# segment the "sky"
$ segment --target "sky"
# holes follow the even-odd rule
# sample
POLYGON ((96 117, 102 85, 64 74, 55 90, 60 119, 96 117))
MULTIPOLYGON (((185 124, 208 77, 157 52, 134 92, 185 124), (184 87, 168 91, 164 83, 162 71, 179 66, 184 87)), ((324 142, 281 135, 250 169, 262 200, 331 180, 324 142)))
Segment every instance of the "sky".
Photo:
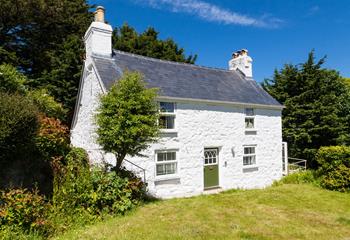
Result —
POLYGON ((159 33, 161 39, 171 38, 186 50, 186 54, 197 54, 198 58, 195 64, 199 65, 226 69, 231 56, 232 52, 244 48, 249 50, 249 54, 253 59, 253 76, 256 81, 260 82, 267 78, 272 78, 275 69, 281 69, 286 63, 299 64, 305 61, 309 52, 314 48, 317 59, 327 55, 325 67, 337 70, 345 77, 350 77, 350 0, 228 0, 93 0, 89 0, 90 4, 103 5, 106 10, 105 18, 114 28, 126 23, 134 27, 138 32, 142 32, 148 27, 153 26, 159 33))

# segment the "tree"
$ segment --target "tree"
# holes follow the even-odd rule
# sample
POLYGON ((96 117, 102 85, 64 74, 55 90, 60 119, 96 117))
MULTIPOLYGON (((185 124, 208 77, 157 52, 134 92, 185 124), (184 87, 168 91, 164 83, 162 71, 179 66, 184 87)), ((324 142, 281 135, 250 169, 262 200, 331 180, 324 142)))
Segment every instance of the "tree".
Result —
POLYGON ((349 121, 350 108, 349 93, 346 89, 343 80, 337 71, 321 68, 326 59, 324 57, 315 63, 314 51, 311 51, 306 62, 300 65, 287 64, 279 71, 275 70, 273 79, 266 79, 263 84, 264 89, 279 101, 287 107, 283 111, 283 139, 289 143, 290 156, 308 159, 310 167, 316 167, 315 155, 318 149, 322 146, 328 146, 340 144, 345 144, 350 140, 349 131, 349 121))
POLYGON ((30 79, 30 87, 35 88, 47 88, 54 97, 62 103, 69 109, 73 109, 78 86, 83 58, 84 45, 81 39, 92 20, 92 15, 89 11, 90 6, 83 0, 1 0, 0 9, 0 63, 8 63, 16 67, 30 79))
MULTIPOLYGON (((0 64, 7 63, 12 65, 26 75, 29 80, 28 84, 29 88, 46 88, 52 96, 64 106, 68 113, 66 119, 69 124, 71 119, 78 89, 84 55, 84 45, 82 39, 88 27, 93 20, 93 14, 89 11, 92 6, 85 0, 1 0, 0 7, 0 64)), ((195 63, 196 56, 185 56, 183 48, 178 48, 177 44, 171 39, 163 40, 158 40, 158 33, 152 27, 141 34, 137 34, 133 28, 126 25, 120 28, 116 28, 113 34, 114 47, 121 50, 157 58, 181 62, 195 63)))
POLYGON ((158 32, 154 28, 150 27, 142 33, 138 34, 135 29, 126 24, 125 24, 120 28, 115 28, 113 32, 113 47, 119 50, 137 54, 154 58, 173 61, 194 64, 197 58, 197 55, 190 55, 186 58, 184 48, 179 48, 177 44, 171 39, 162 40, 158 39, 158 32))
POLYGON ((116 155, 116 169, 119 170, 126 155, 136 156, 135 155, 141 156, 140 151, 146 149, 149 143, 156 141, 158 134, 158 108, 155 100, 157 93, 157 89, 147 89, 142 74, 135 72, 126 72, 122 78, 113 86, 107 94, 101 97, 101 103, 96 118, 98 127, 97 131, 98 135, 98 142, 106 152, 110 152, 116 155))
POLYGON ((3 64, 1 65, 0 66, 0 91, 10 93, 18 93, 23 94, 27 90, 25 84, 28 84, 28 81, 26 77, 22 74, 18 72, 16 68, 8 64, 3 64))
POLYGON ((350 92, 350 78, 344 78, 344 81, 347 86, 349 89, 350 92))

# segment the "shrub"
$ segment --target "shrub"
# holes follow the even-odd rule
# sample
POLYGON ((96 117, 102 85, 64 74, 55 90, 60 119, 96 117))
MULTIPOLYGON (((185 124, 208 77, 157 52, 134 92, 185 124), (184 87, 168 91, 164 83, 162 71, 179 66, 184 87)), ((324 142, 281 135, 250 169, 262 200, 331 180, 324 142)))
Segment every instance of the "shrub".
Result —
POLYGON ((66 157, 66 166, 60 161, 56 162, 55 169, 55 180, 54 203, 56 207, 68 212, 77 211, 85 211, 94 216, 103 216, 103 214, 123 214, 141 201, 144 191, 144 186, 138 178, 119 177, 115 171, 109 171, 100 167, 95 167, 90 170, 86 155, 79 149, 73 149, 66 157))
POLYGON ((346 166, 342 164, 338 166, 333 170, 328 172, 322 177, 321 185, 324 187, 331 190, 336 190, 342 192, 350 192, 350 168, 346 166))
POLYGON ((36 137, 36 145, 39 150, 46 160, 51 160, 52 157, 64 156, 68 153, 70 149, 69 138, 69 131, 68 127, 62 124, 60 120, 43 116, 40 116, 40 128, 37 136, 36 137))
POLYGON ((56 208, 60 208, 64 211, 71 211, 79 207, 86 207, 84 205, 87 192, 91 189, 90 177, 90 173, 87 155, 83 149, 77 148, 72 148, 70 152, 63 158, 57 158, 53 161, 52 165, 54 170, 54 187, 53 202, 56 208))
POLYGON ((33 230, 37 230, 44 231, 48 224, 45 213, 49 209, 50 205, 46 202, 43 196, 39 195, 37 190, 31 191, 24 189, 11 189, 13 190, 1 191, 0 194, 0 220, 1 226, 8 226, 17 227, 25 231, 33 230))
POLYGON ((345 192, 350 191, 350 147, 342 146, 331 146, 329 147, 321 147, 318 152, 316 158, 319 164, 320 164, 319 173, 321 176, 321 186, 331 190, 335 190, 345 192))
POLYGON ((24 93, 26 90, 25 84, 27 81, 26 77, 22 74, 18 72, 16 68, 8 64, 3 64, 1 65, 0 66, 0 91, 8 93, 24 93))
POLYGON ((316 157, 321 169, 324 171, 332 170, 342 164, 346 165, 346 166, 350 167, 350 147, 344 146, 331 146, 329 147, 322 147, 319 149, 316 157))
POLYGON ((38 109, 28 97, 23 96, 16 94, 11 95, 9 94, 0 92, 0 166, 6 164, 5 160, 10 161, 17 155, 21 152, 21 150, 29 145, 33 142, 34 137, 37 132, 39 125, 38 117, 39 115, 38 109))
POLYGON ((60 103, 56 102, 54 98, 47 93, 49 92, 45 89, 39 89, 32 91, 28 92, 28 95, 34 102, 38 107, 40 111, 46 115, 47 117, 60 119, 61 121, 65 119, 66 111, 60 103))

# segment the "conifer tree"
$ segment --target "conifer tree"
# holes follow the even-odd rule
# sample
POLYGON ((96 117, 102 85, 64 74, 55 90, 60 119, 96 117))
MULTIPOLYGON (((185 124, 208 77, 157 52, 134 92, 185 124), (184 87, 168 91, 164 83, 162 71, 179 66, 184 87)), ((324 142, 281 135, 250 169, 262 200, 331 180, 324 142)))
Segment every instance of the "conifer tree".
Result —
POLYGON ((141 55, 155 58, 160 59, 194 64, 198 55, 193 55, 185 56, 185 51, 183 48, 179 48, 177 44, 171 39, 162 40, 158 38, 158 32, 154 28, 150 27, 140 34, 136 32, 134 28, 126 24, 119 28, 115 28, 113 32, 113 47, 116 49, 141 55))
POLYGON ((314 51, 311 51, 306 62, 300 65, 287 64, 280 70, 275 70, 273 79, 267 79, 263 84, 263 88, 286 107, 283 111, 283 139, 289 143, 289 153, 291 157, 298 157, 308 159, 310 167, 318 167, 314 158, 317 150, 322 146, 328 146, 349 143, 349 125, 350 103, 349 92, 346 88, 343 80, 337 71, 322 68, 326 58, 323 58, 315 63, 314 51))

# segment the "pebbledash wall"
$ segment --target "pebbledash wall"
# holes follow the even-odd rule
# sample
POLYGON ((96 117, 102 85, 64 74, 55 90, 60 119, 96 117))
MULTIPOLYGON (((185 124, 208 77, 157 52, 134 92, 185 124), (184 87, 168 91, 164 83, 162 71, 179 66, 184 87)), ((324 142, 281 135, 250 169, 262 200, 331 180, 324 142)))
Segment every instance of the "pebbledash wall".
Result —
MULTIPOLYGON (((219 149, 219 184, 222 189, 242 188, 244 189, 268 187, 273 181, 282 178, 282 153, 281 110, 255 108, 255 132, 246 132, 244 107, 237 107, 233 105, 218 105, 196 102, 176 101, 175 119, 176 131, 162 134, 158 142, 152 145, 142 153, 149 157, 144 158, 136 157, 127 157, 127 159, 145 169, 149 192, 156 197, 166 198, 198 195, 204 192, 204 148, 214 147, 219 149), (156 153, 160 150, 176 150, 178 170, 177 175, 157 177, 155 173, 156 167, 156 153), (256 149, 256 165, 247 167, 243 165, 244 145, 253 145, 256 149)), ((96 128, 94 117, 98 104, 98 96, 103 93, 103 87, 100 83, 94 67, 90 64, 86 69, 82 80, 80 106, 79 112, 71 132, 71 141, 74 146, 81 147, 87 150, 91 161, 95 164, 106 162, 113 164, 115 160, 113 155, 104 153, 96 142, 96 128)), ((125 167, 139 173, 138 169, 125 162, 125 167)))

